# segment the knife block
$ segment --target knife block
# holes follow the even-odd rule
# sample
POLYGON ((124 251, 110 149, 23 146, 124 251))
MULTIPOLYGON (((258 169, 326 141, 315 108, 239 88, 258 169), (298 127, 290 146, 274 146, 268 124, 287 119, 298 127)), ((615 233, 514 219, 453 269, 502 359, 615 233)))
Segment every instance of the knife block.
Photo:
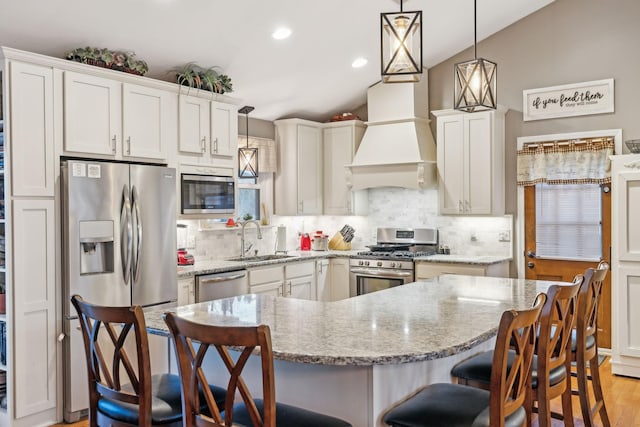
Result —
POLYGON ((338 232, 329 240, 328 244, 328 248, 331 250, 351 250, 352 246, 351 247, 351 242, 345 242, 340 232, 338 232))

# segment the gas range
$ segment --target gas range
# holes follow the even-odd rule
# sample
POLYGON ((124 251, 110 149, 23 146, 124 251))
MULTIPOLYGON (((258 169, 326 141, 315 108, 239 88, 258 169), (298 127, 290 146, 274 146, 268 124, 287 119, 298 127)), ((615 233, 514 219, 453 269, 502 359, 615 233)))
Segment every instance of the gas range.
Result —
POLYGON ((437 253, 438 241, 438 233, 436 229, 422 228, 418 229, 398 228, 377 228, 377 244, 368 246, 369 251, 358 252, 357 257, 350 259, 350 296, 356 296, 408 283, 414 281, 414 267, 413 258, 420 256, 425 256, 437 253))

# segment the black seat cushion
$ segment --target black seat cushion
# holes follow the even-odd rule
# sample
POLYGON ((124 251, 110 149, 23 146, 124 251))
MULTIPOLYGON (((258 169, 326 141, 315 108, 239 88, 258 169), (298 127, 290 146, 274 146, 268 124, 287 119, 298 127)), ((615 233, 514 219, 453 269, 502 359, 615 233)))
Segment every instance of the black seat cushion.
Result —
MULTIPOLYGON (((577 333, 575 329, 572 330, 571 338, 572 342, 571 341, 571 346, 572 352, 576 352, 577 344, 577 333)), ((591 349, 595 344, 595 337, 592 335, 586 337, 586 349, 591 349)))
MULTIPOLYGON (((289 405, 278 403, 276 405, 276 423, 278 427, 351 427, 350 423, 337 418, 289 405)), ((248 411, 243 403, 239 403, 234 406, 234 412, 233 420, 234 426, 238 424, 247 427, 253 427, 248 411)), ((262 417, 263 411, 263 400, 259 399, 254 399, 259 412, 262 417)))
MULTIPOLYGON (((490 396, 488 391, 462 385, 442 383, 427 386, 414 396, 399 405, 386 414, 383 419, 385 423, 393 427, 461 427, 465 426, 472 427, 489 427, 489 414, 490 396)), ((521 407, 505 419, 505 427, 523 427, 526 416, 524 408, 521 407)))
MULTIPOLYGON (((152 411, 151 409, 152 424, 166 424, 178 421, 182 418, 181 387, 180 376, 169 374, 152 375, 151 387, 152 391, 152 411)), ((138 405, 126 403, 105 398, 101 398, 98 402, 98 410, 102 413, 111 418, 132 424, 138 424, 138 405)), ((226 394, 226 390, 219 387, 210 386, 219 409, 223 411, 226 394)), ((134 391, 130 385, 126 385, 122 387, 124 391, 134 391)))
MULTIPOLYGON (((493 362, 493 351, 488 351, 474 356, 459 363, 452 368, 451 375, 455 377, 464 379, 470 381, 474 381, 488 385, 490 384, 491 376, 491 370, 493 362)), ((549 382, 551 386, 556 385, 566 378, 566 370, 564 366, 560 366, 550 371, 549 382)), ((537 364, 537 356, 534 355, 532 377, 532 388, 537 388, 538 381, 537 364)), ((508 356, 507 366, 509 371, 515 357, 515 352, 510 350, 508 356)))

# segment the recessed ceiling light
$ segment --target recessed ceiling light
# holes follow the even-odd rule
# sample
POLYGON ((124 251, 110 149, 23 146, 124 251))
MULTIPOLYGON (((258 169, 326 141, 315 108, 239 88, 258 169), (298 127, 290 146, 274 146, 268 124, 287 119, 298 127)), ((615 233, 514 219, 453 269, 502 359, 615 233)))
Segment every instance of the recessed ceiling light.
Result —
POLYGON ((360 68, 364 66, 368 63, 368 60, 366 58, 360 57, 358 58, 356 58, 352 63, 352 67, 355 68, 360 68))
POLYGON ((282 40, 287 38, 291 35, 292 31, 288 28, 284 27, 281 27, 277 29, 272 33, 272 37, 277 40, 282 40))

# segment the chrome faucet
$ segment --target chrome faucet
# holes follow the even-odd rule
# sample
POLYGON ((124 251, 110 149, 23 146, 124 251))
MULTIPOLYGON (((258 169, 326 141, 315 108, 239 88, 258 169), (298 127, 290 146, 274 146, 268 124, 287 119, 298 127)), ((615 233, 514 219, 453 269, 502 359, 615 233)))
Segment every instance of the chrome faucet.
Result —
POLYGON ((241 225, 241 257, 244 257, 246 252, 251 249, 252 245, 251 243, 245 251, 245 228, 247 224, 252 223, 256 224, 257 230, 257 238, 262 240, 262 235, 259 221, 255 220, 249 220, 245 221, 240 221, 236 222, 241 225))

